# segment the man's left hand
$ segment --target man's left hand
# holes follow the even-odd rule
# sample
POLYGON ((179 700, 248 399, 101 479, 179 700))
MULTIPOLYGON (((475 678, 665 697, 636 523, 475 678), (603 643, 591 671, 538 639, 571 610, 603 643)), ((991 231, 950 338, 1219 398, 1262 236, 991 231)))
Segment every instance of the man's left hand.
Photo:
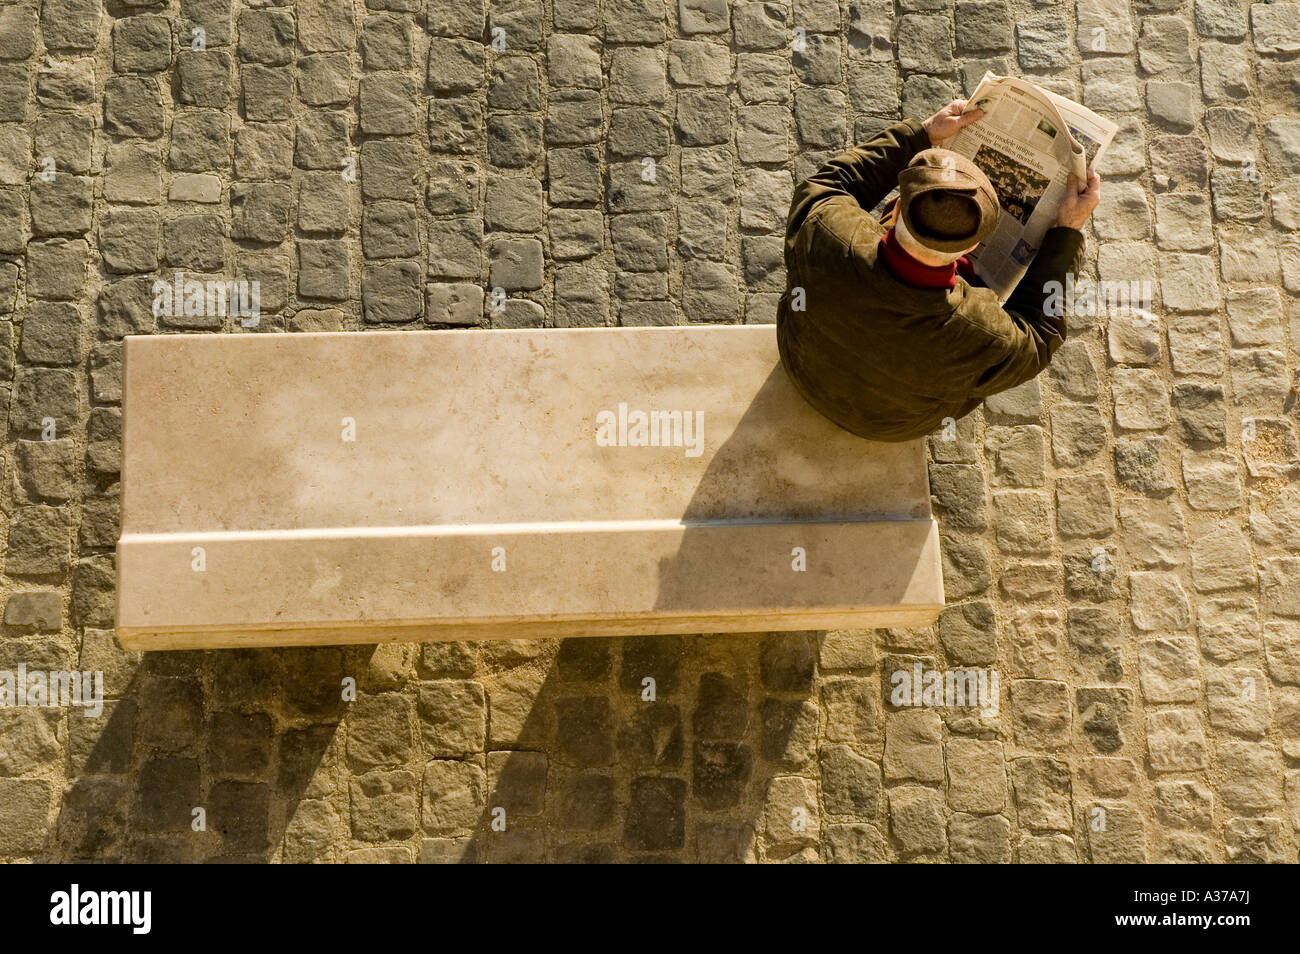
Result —
POLYGON ((963 127, 984 117, 983 110, 976 109, 966 112, 967 100, 955 100, 922 122, 933 146, 957 133, 963 127))

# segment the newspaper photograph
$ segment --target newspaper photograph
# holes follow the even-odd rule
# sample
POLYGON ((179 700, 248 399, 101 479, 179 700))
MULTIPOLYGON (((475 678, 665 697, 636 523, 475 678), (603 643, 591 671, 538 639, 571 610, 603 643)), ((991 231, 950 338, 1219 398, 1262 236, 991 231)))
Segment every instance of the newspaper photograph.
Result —
POLYGON ((1003 301, 1010 295, 1033 259, 1047 230, 1053 226, 1071 173, 1084 185, 1091 167, 1101 158, 1117 131, 1117 125, 1079 104, 1021 79, 986 73, 968 101, 967 109, 982 109, 985 116, 938 145, 968 157, 987 175, 997 194, 1001 209, 996 230, 970 255, 977 274, 1003 301))

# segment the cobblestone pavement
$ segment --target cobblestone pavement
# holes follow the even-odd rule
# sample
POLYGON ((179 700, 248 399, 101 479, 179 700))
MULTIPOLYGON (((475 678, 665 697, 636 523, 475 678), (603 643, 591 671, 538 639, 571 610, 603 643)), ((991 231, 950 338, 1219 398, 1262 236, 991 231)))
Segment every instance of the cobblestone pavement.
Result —
POLYGON ((0 4, 0 360, 9 424, 4 460, 5 597, 0 667, 103 669, 111 702, 100 720, 57 708, 0 710, 0 857, 47 859, 365 861, 1296 861, 1300 803, 1300 534, 1295 389, 1300 326, 1300 4, 1197 0, 954 0, 739 2, 704 0, 371 0, 232 5, 232 0, 7 0, 0 4), (136 655, 121 652, 111 632, 120 450, 120 344, 124 333, 243 330, 239 318, 151 315, 151 282, 175 274, 260 281, 260 333, 378 327, 637 325, 771 320, 783 281, 780 237, 792 184, 843 145, 967 91, 986 69, 1024 74, 1115 118, 1120 125, 1089 243, 1089 266, 1103 279, 1156 282, 1156 320, 1078 317, 1049 371, 929 441, 950 605, 934 628, 856 633, 673 637, 136 655), (924 665, 996 667, 1002 677, 999 712, 890 706, 890 673, 924 665), (347 676, 360 684, 355 702, 339 698, 347 676))

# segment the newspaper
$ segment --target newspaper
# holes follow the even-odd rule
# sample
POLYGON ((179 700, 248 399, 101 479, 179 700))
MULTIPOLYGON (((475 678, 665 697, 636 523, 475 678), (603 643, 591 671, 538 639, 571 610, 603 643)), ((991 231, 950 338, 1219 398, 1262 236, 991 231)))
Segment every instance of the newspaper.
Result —
POLYGON ((1055 224, 1059 206, 1065 194, 1067 176, 1072 172, 1083 186, 1089 171, 1106 150, 1117 130, 1117 125, 1077 103, 1021 79, 986 73, 968 102, 967 109, 982 109, 985 116, 937 145, 968 157, 985 172, 997 192, 1000 208, 997 227, 970 256, 977 274, 1003 301, 1010 295, 1033 259, 1047 230, 1055 224))

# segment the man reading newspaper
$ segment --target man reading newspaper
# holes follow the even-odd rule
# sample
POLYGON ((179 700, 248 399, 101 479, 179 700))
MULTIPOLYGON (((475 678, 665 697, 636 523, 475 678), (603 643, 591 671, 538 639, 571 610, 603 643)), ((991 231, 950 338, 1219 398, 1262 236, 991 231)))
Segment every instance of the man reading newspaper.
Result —
POLYGON ((799 392, 824 416, 857 435, 882 442, 914 439, 973 411, 985 397, 1027 382, 1045 368, 1066 335, 1065 317, 1046 305, 1050 285, 1077 269, 1084 243, 1081 229, 1100 199, 1100 179, 1090 170, 1084 183, 1072 172, 1065 176, 1054 224, 1046 229, 1025 271, 1004 302, 977 274, 968 255, 998 229, 1000 216, 1026 217, 1024 209, 1001 206, 998 189, 973 161, 959 153, 935 147, 986 115, 957 99, 924 121, 906 120, 834 158, 794 190, 785 241, 787 288, 778 307, 777 332, 782 362, 799 392), (897 186, 900 195, 878 219, 869 213, 897 186))

